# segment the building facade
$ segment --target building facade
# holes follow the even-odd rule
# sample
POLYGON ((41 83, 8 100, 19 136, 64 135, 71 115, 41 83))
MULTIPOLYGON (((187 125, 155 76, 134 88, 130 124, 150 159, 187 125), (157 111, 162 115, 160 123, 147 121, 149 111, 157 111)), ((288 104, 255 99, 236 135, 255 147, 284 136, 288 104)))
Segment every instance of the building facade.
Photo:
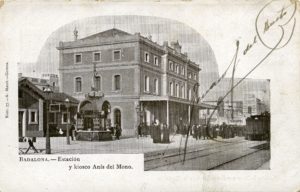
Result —
POLYGON ((157 44, 150 39, 142 36, 138 33, 134 34, 130 34, 117 29, 112 29, 77 40, 77 31, 74 31, 75 37, 74 41, 70 42, 60 42, 58 48, 60 55, 59 71, 60 71, 60 87, 62 91, 80 100, 78 108, 78 118, 77 129, 100 130, 106 128, 107 124, 114 126, 117 124, 121 125, 123 135, 128 136, 134 136, 138 124, 142 122, 149 126, 155 120, 161 123, 167 123, 172 130, 174 125, 188 123, 190 116, 194 123, 198 123, 199 117, 199 104, 194 105, 192 113, 190 112, 192 99, 198 97, 198 89, 194 89, 199 85, 199 73, 200 69, 198 65, 188 59, 187 54, 181 52, 181 45, 177 42, 173 42, 169 45, 168 41, 161 45, 157 44))
POLYGON ((51 90, 53 90, 55 92, 59 92, 59 86, 58 88, 59 83, 58 76, 57 74, 42 74, 42 78, 30 77, 23 76, 23 74, 22 73, 18 73, 18 78, 25 78, 33 84, 38 88, 43 91, 45 88, 50 86, 51 90))
POLYGON ((19 138, 30 137, 41 137, 45 136, 46 132, 47 124, 49 125, 50 136, 56 136, 60 128, 65 134, 67 127, 72 123, 72 118, 76 115, 77 109, 78 101, 74 98, 64 93, 59 93, 55 92, 48 94, 44 93, 40 88, 35 85, 27 78, 21 77, 23 78, 19 78, 18 87, 18 105, 19 134, 19 138), (57 107, 59 108, 54 111, 49 110, 49 106, 57 107), (67 110, 66 101, 67 97, 69 101, 67 110), (48 115, 48 120, 47 117, 47 112, 49 112, 48 115))

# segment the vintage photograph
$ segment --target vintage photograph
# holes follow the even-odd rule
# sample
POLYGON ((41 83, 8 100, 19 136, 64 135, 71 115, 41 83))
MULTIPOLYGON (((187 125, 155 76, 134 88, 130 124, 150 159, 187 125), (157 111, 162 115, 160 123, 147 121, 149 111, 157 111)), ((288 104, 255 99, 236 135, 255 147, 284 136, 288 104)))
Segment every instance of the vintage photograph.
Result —
MULTIPOLYGON (((101 16, 82 19, 62 26, 51 34, 40 51, 36 63, 18 63, 19 147, 19 155, 40 154, 93 154, 126 153, 131 154, 140 153, 144 154, 144 170, 240 170, 269 169, 270 157, 270 79, 257 79, 250 76, 244 77, 234 74, 238 69, 237 52, 233 54, 232 62, 228 64, 226 71, 220 71, 213 49, 201 34, 185 24, 175 20, 146 16, 101 16)), ((238 40, 235 48, 239 50, 238 40)))
POLYGON ((299 138, 300 112, 299 94, 300 90, 300 49, 299 0, 241 0, 141 1, 82 0, 54 1, 35 0, 27 1, 15 1, 0 0, 0 117, 1 126, 0 152, 2 156, 0 163, 0 192, 38 191, 49 192, 62 190, 76 192, 86 191, 147 192, 161 191, 166 192, 262 192, 298 192, 300 188, 299 138))

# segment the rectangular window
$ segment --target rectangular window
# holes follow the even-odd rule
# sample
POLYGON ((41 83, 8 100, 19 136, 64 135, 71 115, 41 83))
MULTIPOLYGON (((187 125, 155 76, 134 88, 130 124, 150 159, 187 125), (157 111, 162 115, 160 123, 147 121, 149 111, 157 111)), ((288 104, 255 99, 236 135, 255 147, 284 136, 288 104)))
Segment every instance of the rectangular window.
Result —
POLYGON ((158 66, 159 65, 158 62, 158 57, 156 56, 154 56, 154 64, 158 66))
POLYGON ((96 76, 95 79, 95 87, 96 91, 100 91, 101 89, 101 77, 100 76, 96 76))
POLYGON ((190 78, 192 78, 192 74, 190 72, 188 75, 188 78, 192 79, 190 78))
POLYGON ((179 91, 179 86, 180 85, 176 84, 175 89, 176 97, 179 97, 179 93, 180 89, 179 91))
POLYGON ((31 81, 35 83, 38 83, 38 79, 36 78, 32 78, 31 81))
POLYGON ((154 93, 157 94, 158 94, 158 79, 154 79, 154 93))
POLYGON ((252 114, 252 107, 250 106, 248 106, 248 113, 251 114, 252 114))
POLYGON ((93 53, 93 61, 96 62, 100 62, 101 60, 101 53, 100 52, 97 52, 93 53))
POLYGON ((66 124, 69 123, 69 113, 65 112, 63 112, 62 115, 62 124, 66 124))
POLYGON ((198 75, 194 74, 194 80, 197 80, 197 76, 198 75))
POLYGON ((121 78, 120 75, 115 75, 114 78, 114 90, 120 90, 121 88, 121 84, 120 86, 121 82, 121 78))
POLYGON ((150 61, 150 56, 148 52, 145 52, 144 57, 144 61, 149 63, 150 61))
POLYGON ((38 123, 37 120, 37 110, 29 110, 29 124, 34 124, 38 123))
POLYGON ((147 76, 145 76, 144 83, 144 90, 145 92, 149 92, 149 77, 147 76))
POLYGON ((169 90, 170 88, 169 92, 172 97, 174 95, 174 91, 173 82, 170 82, 169 85, 169 90))
POLYGON ((49 113, 49 119, 48 123, 56 123, 56 113, 49 113))
POLYGON ((75 54, 74 58, 75 56, 74 60, 75 58, 75 64, 82 63, 82 54, 75 54))
POLYGON ((18 91, 18 96, 19 98, 23 98, 23 91, 19 90, 18 91))
POLYGON ((121 60, 121 51, 119 50, 114 50, 113 53, 113 60, 116 61, 117 60, 121 60))
POLYGON ((47 80, 45 79, 41 79, 41 81, 40 82, 44 84, 48 83, 47 82, 47 80))
POLYGON ((82 82, 81 77, 77 77, 75 80, 75 92, 81 92, 82 90, 82 82))
POLYGON ((184 100, 185 96, 185 86, 182 86, 181 89, 181 96, 184 100))

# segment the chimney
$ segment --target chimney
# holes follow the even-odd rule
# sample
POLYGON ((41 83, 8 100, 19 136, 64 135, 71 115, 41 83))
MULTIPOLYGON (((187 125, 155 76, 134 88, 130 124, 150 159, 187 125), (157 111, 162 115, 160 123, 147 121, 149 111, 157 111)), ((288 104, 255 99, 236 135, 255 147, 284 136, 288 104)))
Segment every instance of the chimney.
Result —
POLYGON ((148 35, 148 39, 152 41, 152 36, 150 35, 148 35))
POLYGON ((177 51, 179 53, 181 53, 181 46, 178 41, 178 40, 175 42, 171 42, 171 47, 177 51))

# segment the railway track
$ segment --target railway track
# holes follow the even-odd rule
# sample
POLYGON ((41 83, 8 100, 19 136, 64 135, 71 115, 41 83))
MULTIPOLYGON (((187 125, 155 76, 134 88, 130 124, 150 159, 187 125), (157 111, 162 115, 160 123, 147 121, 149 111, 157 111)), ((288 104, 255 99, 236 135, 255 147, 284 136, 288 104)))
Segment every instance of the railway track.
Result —
POLYGON ((209 170, 216 169, 220 166, 223 166, 227 163, 229 163, 261 150, 267 149, 269 144, 265 141, 248 141, 244 140, 242 141, 234 142, 209 144, 199 148, 190 148, 187 150, 185 163, 183 165, 183 149, 171 150, 163 151, 152 153, 145 154, 145 164, 144 171, 155 170, 209 170))

